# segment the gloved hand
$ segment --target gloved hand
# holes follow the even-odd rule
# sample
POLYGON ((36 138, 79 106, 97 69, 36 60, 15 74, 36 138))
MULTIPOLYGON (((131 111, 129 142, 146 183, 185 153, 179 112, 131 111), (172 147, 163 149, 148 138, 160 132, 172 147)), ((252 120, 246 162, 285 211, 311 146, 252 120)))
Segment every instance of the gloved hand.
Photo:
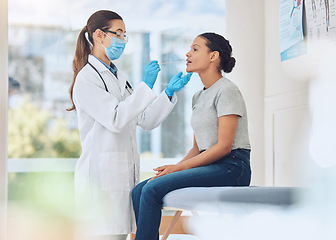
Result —
POLYGON ((168 97, 169 96, 173 96, 174 92, 177 91, 178 91, 184 87, 189 81, 191 77, 192 73, 193 72, 191 72, 186 75, 182 77, 183 72, 180 72, 174 76, 169 82, 167 86, 165 91, 168 97))
POLYGON ((155 60, 150 62, 144 67, 143 76, 143 77, 142 81, 144 82, 152 89, 155 82, 157 78, 158 74, 159 71, 161 70, 159 64, 157 63, 159 62, 155 60))

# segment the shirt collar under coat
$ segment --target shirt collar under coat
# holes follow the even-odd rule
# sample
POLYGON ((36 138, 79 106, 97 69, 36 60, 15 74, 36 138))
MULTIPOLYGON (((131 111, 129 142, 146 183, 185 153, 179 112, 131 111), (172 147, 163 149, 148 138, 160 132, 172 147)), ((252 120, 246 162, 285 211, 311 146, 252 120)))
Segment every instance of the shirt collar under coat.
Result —
MULTIPOLYGON (((118 69, 118 78, 116 78, 112 72, 101 62, 94 56, 90 54, 88 60, 98 71, 99 73, 108 72, 112 78, 117 84, 120 88, 121 97, 122 96, 124 96, 126 83, 126 80, 120 72, 118 69)), ((103 79, 105 80, 103 81, 109 81, 107 80, 103 79)))

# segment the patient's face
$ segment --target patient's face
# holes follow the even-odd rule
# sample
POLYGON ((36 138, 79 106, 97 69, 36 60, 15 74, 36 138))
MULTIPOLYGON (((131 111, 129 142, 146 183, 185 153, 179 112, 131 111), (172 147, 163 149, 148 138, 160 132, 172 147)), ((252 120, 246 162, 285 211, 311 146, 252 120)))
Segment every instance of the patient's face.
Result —
POLYGON ((192 72, 201 73, 206 70, 207 70, 211 62, 210 61, 211 57, 211 53, 209 49, 206 45, 206 40, 202 37, 196 37, 191 46, 191 47, 190 51, 186 54, 187 58, 187 66, 186 71, 188 72, 192 72))

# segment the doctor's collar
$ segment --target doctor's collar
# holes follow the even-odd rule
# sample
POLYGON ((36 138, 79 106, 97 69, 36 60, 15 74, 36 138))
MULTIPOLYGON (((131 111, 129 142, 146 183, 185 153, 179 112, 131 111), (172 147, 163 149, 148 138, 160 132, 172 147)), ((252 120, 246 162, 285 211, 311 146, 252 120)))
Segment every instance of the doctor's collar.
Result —
POLYGON ((108 65, 104 62, 98 58, 96 56, 92 55, 94 57, 102 63, 116 78, 118 78, 117 76, 117 72, 118 70, 116 66, 111 62, 110 61, 110 65, 108 65))

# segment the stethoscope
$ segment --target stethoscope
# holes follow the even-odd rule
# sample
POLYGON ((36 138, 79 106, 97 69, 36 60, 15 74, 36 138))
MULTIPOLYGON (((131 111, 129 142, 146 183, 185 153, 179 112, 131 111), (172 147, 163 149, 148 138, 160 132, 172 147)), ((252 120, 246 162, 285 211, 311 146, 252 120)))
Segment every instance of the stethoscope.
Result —
POLYGON ((125 85, 126 90, 130 93, 128 94, 132 94, 133 90, 133 89, 129 82, 126 80, 126 87, 125 85))
MULTIPOLYGON (((89 62, 87 63, 97 72, 103 83, 105 88, 106 92, 109 92, 106 84, 103 78, 97 69, 89 62)), ((130 83, 126 80, 126 84, 125 86, 126 90, 130 93, 128 94, 132 94, 133 90, 133 89, 130 83)))

